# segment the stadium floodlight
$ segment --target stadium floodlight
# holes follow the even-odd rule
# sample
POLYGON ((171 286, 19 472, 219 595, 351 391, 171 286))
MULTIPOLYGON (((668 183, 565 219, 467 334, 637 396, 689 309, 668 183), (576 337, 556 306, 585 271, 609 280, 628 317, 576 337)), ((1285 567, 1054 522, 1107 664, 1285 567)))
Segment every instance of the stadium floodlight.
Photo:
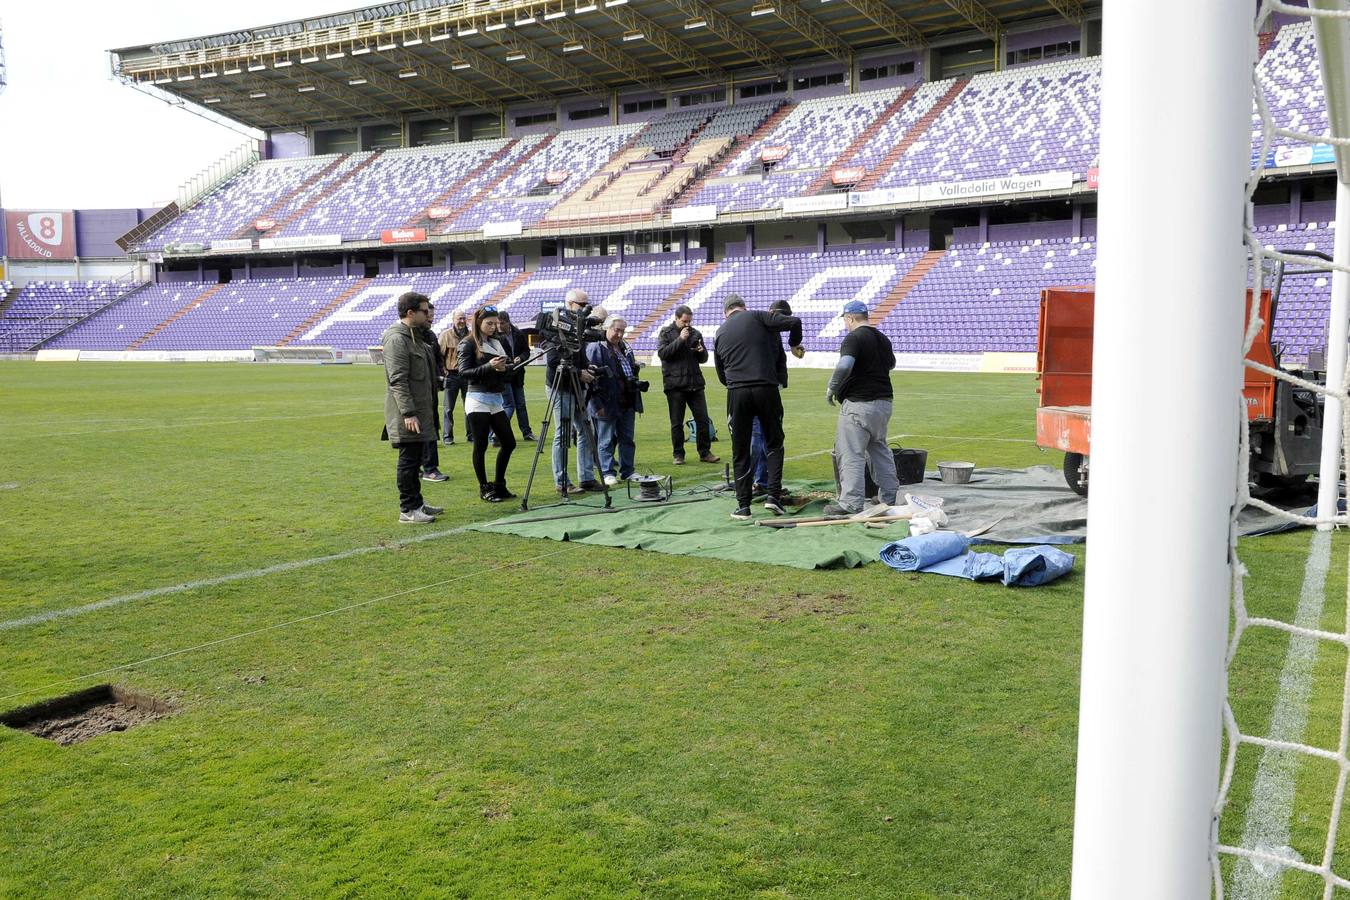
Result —
POLYGON ((260 62, 247 65, 247 71, 252 72, 264 71, 266 69, 266 65, 260 62))
POLYGON ((550 21, 565 17, 567 15, 566 10, 560 10, 544 13, 543 17, 545 21, 550 21))
POLYGON ((215 104, 220 102, 221 98, 217 97, 210 97, 206 98, 202 101, 206 104, 215 104))
POLYGON ((368 83, 367 79, 363 77, 354 77, 348 80, 348 84, 351 86, 357 86, 362 85, 368 83))
POLYGON ((173 79, 172 76, 162 76, 153 80, 153 84, 158 85, 172 83, 173 79))
POLYGON ((429 39, 432 42, 438 42, 448 40, 452 35, 447 31, 431 35, 429 39))
POLYGON ((319 57, 316 55, 311 54, 311 55, 301 57, 300 62, 303 64, 307 64, 314 63, 319 61, 319 57))
POLYGON ((413 69, 400 70, 397 77, 403 79, 418 77, 419 73, 413 69))
POLYGON ((770 3, 761 3, 751 9, 750 14, 752 17, 772 14, 776 12, 776 7, 770 3))
POLYGON ((393 50, 397 47, 397 43, 391 39, 384 42, 378 43, 376 49, 379 51, 393 50))
POLYGON ((409 47, 423 44, 423 39, 419 36, 403 40, 403 47, 409 47))
POLYGON ((350 52, 353 57, 368 54, 372 52, 371 48, 367 46, 363 46, 359 47, 353 47, 350 52))
POLYGON ((259 99, 264 98, 268 96, 267 92, 263 91, 254 91, 249 94, 250 99, 259 99))
POLYGON ((214 70, 207 70, 201 72, 198 77, 201 79, 206 79, 218 77, 220 73, 214 70))
POLYGON ((627 42, 645 39, 645 32, 638 30, 631 30, 623 33, 622 37, 622 41, 627 42))
POLYGON ((287 59, 276 60, 273 64, 273 68, 276 69, 291 67, 293 66, 293 61, 287 58, 287 59))
POLYGON ((345 57, 346 55, 344 51, 340 50, 332 51, 325 54, 325 60, 333 60, 345 57))
POLYGON ((181 75, 176 78, 177 82, 183 82, 197 79, 195 75, 191 73, 181 75))
POLYGON ((505 29, 508 25, 503 21, 501 22, 496 22, 486 25, 484 29, 485 32, 493 32, 505 29))
POLYGON ((628 4, 628 0, 604 0, 606 8, 624 5, 628 4))
POLYGON ((707 22, 705 18, 701 17, 695 17, 687 20, 684 25, 684 30, 690 30, 707 27, 707 22))
POLYGON ((471 64, 466 60, 461 58, 452 60, 451 66, 452 70, 458 71, 461 70, 471 68, 471 64))
POLYGON ((574 12, 578 14, 596 11, 599 7, 594 3, 588 3, 583 5, 579 5, 575 8, 574 12))
POLYGON ((225 69, 221 73, 227 76, 241 74, 242 70, 237 66, 225 69))
POLYGON ((584 45, 578 41, 574 41, 563 44, 562 51, 565 53, 576 52, 584 49, 584 45))
POLYGON ((465 37, 478 34, 479 32, 477 27, 471 25, 457 30, 457 37, 465 37))
POLYGON ((525 53, 517 51, 509 52, 505 57, 506 61, 514 62, 523 60, 528 57, 525 53))
POLYGON ((301 93, 312 92, 316 90, 315 86, 306 84, 304 85, 299 85, 297 88, 297 92, 301 93))
POLYGON ((513 23, 518 27, 526 25, 535 24, 537 21, 536 17, 532 14, 528 14, 521 18, 517 18, 513 23))

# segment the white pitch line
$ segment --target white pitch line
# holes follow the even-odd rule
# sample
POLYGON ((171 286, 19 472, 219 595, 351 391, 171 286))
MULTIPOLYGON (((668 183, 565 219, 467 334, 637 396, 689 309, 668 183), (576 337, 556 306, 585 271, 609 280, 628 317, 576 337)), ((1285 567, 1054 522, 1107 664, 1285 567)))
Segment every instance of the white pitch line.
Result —
POLYGON ((293 571, 457 534, 468 531, 471 524, 455 528, 423 533, 381 544, 355 548, 335 553, 166 586, 108 598, 78 606, 47 611, 20 618, 0 622, 0 632, 46 623, 55 619, 75 616, 145 599, 179 593, 244 580, 293 571))
MULTIPOLYGON (((1267 750, 1262 755, 1253 787, 1240 846, 1280 854, 1280 849, 1289 845, 1296 778, 1300 757, 1296 753, 1267 750)), ((1285 659, 1268 735, 1273 740, 1292 743, 1301 742, 1308 715, 1313 671, 1318 649, 1316 639, 1293 634, 1285 659)), ((1296 626, 1313 630, 1319 626, 1325 600, 1325 585, 1330 564, 1331 532, 1319 532, 1313 534, 1295 619, 1296 626)), ((1237 900, 1272 900, 1280 895, 1284 868, 1264 876, 1250 860, 1242 859, 1235 864, 1232 896, 1237 900)))
MULTIPOLYGON (((230 424, 244 424, 258 422, 285 421, 355 415, 370 411, 374 407, 362 406, 351 410, 286 416, 272 416, 226 419, 200 419, 124 428, 99 429, 83 431, 43 433, 39 436, 43 439, 54 437, 95 435, 169 429, 178 430, 191 427, 230 424)), ((0 436, 0 440, 28 440, 35 439, 32 435, 0 436)))

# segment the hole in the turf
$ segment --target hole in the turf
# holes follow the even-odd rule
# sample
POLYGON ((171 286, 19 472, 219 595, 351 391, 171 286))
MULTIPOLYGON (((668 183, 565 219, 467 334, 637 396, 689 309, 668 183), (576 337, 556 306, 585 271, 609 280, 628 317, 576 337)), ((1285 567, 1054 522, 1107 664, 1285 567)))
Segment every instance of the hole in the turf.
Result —
POLYGON ((172 705, 166 701, 124 686, 104 684, 22 708, 0 715, 0 725, 24 731, 64 746, 84 741, 102 734, 124 730, 159 719, 174 712, 172 705))

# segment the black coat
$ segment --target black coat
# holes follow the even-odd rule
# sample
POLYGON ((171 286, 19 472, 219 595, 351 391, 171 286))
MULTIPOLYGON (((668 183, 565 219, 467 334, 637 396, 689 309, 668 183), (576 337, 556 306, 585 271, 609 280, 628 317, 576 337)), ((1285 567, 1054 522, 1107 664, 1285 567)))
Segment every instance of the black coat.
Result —
POLYGON ((681 327, 672 322, 659 332, 657 354, 661 362, 663 377, 663 390, 670 391, 702 390, 706 383, 700 365, 707 362, 709 355, 700 332, 691 326, 689 340, 680 340, 681 327))
POLYGON ((467 384, 468 390, 486 393, 502 393, 508 384, 510 377, 510 369, 498 372, 489 365, 490 355, 482 353, 472 339, 466 337, 458 346, 458 368, 460 376, 467 384))
MULTIPOLYGON (((511 358, 512 363, 518 363, 530 358, 530 348, 525 334, 513 324, 507 329, 500 329, 497 336, 503 347, 511 358)), ((525 376, 525 367, 522 366, 511 373, 510 382, 518 386, 524 385, 525 376)))
POLYGON ((780 332, 789 332, 789 346, 799 346, 802 339, 802 324, 800 318, 774 312, 746 310, 732 315, 724 321, 716 337, 714 350, 716 371, 720 382, 729 388, 746 387, 758 385, 781 386, 786 377, 786 364, 780 336, 780 332))

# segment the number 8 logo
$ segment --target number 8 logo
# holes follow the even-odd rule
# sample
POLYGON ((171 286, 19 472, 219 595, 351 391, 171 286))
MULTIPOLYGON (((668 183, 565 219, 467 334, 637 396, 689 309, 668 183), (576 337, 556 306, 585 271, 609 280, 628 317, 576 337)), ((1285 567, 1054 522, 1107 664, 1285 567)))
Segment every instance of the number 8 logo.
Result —
POLYGON ((39 224, 39 234, 42 239, 47 242, 52 242, 57 236, 55 220, 51 216, 47 216, 40 219, 39 224))

